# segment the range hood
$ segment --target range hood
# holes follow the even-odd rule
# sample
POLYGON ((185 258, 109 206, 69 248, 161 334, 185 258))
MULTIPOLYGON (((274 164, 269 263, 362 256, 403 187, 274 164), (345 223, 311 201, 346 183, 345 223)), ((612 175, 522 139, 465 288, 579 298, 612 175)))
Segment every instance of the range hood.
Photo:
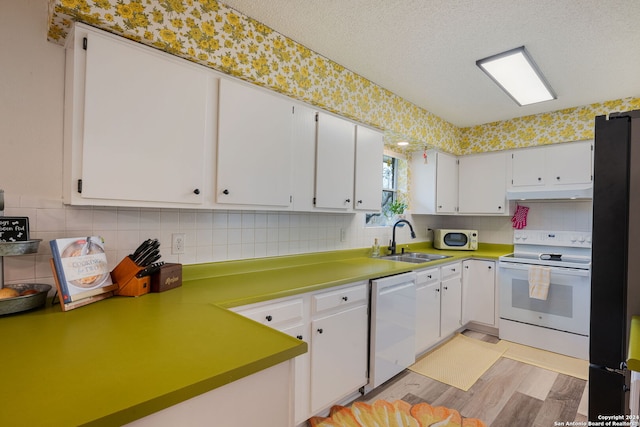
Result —
POLYGON ((591 184, 583 187, 561 188, 547 188, 535 190, 533 189, 511 189, 507 190, 507 200, 576 200, 593 199, 593 188, 591 184))

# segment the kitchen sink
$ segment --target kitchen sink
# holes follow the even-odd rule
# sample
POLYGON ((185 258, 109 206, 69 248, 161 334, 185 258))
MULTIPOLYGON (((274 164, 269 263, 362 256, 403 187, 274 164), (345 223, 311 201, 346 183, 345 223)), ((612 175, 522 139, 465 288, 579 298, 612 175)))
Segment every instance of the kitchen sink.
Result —
POLYGON ((396 261, 414 263, 422 263, 449 258, 452 256, 446 255, 441 255, 424 253, 410 252, 398 254, 382 256, 378 259, 396 261))

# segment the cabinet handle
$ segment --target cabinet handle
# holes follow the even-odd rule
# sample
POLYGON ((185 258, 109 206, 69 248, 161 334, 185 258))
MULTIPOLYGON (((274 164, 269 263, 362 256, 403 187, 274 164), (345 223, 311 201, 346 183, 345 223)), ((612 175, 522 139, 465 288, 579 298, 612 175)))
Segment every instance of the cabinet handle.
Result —
POLYGON ((561 179, 560 176, 558 176, 555 178, 559 181, 561 179))
POLYGON ((465 265, 464 268, 467 269, 470 267, 467 265, 465 265))
POLYGON ((342 299, 342 300, 346 302, 347 300, 348 302, 348 297, 347 296, 343 296, 342 299))
POLYGON ((221 192, 226 195, 230 194, 229 193, 229 190, 227 189, 226 189, 221 192))
POLYGON ((427 275, 427 278, 430 279, 432 278, 432 275, 427 275))
POLYGON ((436 292, 440 292, 440 289, 438 288, 435 289, 436 292))
POLYGON ((442 205, 439 205, 438 208, 441 209, 442 207, 442 205))
POLYGON ((323 333, 323 329, 322 328, 318 328, 317 331, 320 335, 321 334, 323 333))
POLYGON ((538 181, 542 181, 542 178, 540 177, 537 178, 538 181))
POLYGON ((358 200, 357 203, 357 204, 361 204, 364 202, 362 200, 358 200))
POLYGON ((297 335, 296 338, 300 340, 303 340, 303 336, 301 335, 297 335))
POLYGON ((195 189, 194 189, 193 193, 197 195, 200 194, 200 190, 197 188, 195 189))
POLYGON ((346 198, 345 203, 350 203, 351 201, 351 199, 347 199, 346 198))
POLYGON ((502 206, 498 206, 498 210, 501 210, 502 208, 502 206))
POLYGON ((488 266, 488 269, 491 270, 492 268, 492 266, 488 266))
POLYGON ((451 271, 454 272, 457 270, 454 268, 452 268, 451 271))
POLYGON ((267 315, 266 318, 267 321, 270 322, 271 322, 273 318, 272 317, 271 315, 267 315))
POLYGON ((444 288, 443 286, 444 290, 448 290, 448 287, 445 286, 444 288))

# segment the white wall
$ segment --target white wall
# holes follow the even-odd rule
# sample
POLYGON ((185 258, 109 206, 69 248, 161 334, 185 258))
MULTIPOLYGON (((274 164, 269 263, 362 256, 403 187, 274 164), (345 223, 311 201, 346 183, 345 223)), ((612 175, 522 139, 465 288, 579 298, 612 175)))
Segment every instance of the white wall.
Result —
MULTIPOLYGON (((5 283, 32 282, 53 284, 48 241, 55 238, 83 236, 98 234, 105 238, 108 249, 107 255, 112 267, 146 238, 160 238, 163 260, 185 264, 342 249, 369 247, 377 237, 384 246, 391 238, 390 228, 364 228, 363 214, 272 213, 243 211, 200 211, 161 209, 89 208, 67 207, 62 204, 62 144, 64 69, 64 48, 46 41, 47 0, 0 0, 0 136, 0 189, 5 189, 6 216, 26 216, 30 217, 31 237, 43 239, 38 254, 5 258, 5 283), (178 256, 170 254, 171 233, 186 233, 186 254, 178 256), (345 231, 345 239, 341 241, 341 230, 345 231)), ((447 227, 478 228, 482 242, 512 243, 512 230, 509 218, 448 217, 417 215, 411 219, 418 237, 415 241, 432 240, 428 228, 447 227)), ((537 204, 531 211, 530 228, 548 228, 546 224, 584 228, 590 226, 590 215, 581 203, 537 204)), ((397 229, 397 243, 411 242, 407 229, 397 229)))

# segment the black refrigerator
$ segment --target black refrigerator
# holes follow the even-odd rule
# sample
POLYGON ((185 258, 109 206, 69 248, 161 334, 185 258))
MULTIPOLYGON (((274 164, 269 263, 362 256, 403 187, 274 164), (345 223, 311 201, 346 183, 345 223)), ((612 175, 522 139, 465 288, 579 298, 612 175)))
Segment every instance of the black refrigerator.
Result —
POLYGON ((595 138, 593 196, 592 263, 589 367, 589 421, 598 421, 601 415, 621 415, 629 413, 628 392, 630 374, 626 369, 629 327, 631 316, 640 314, 640 110, 595 117, 595 138))

